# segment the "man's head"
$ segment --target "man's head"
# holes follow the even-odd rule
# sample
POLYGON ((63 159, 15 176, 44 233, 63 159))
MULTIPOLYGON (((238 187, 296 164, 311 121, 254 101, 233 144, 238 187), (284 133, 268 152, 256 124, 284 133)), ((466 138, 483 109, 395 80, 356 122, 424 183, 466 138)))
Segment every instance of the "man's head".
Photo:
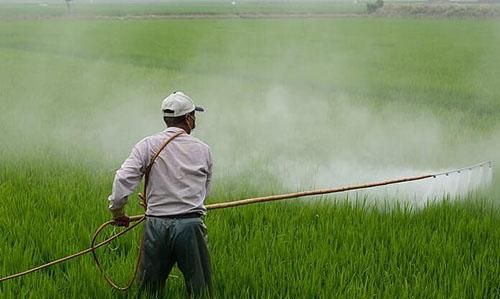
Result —
POLYGON ((181 92, 174 92, 164 99, 161 107, 163 112, 164 120, 168 127, 178 127, 184 129, 188 134, 196 127, 196 122, 195 111, 204 111, 203 107, 198 107, 194 105, 193 101, 188 96, 181 92))

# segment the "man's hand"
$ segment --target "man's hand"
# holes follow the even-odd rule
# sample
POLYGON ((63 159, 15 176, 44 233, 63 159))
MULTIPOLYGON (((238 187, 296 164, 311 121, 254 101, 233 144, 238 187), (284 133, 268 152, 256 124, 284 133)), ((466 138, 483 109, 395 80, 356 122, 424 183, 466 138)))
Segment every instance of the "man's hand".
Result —
POLYGON ((124 213, 123 209, 120 209, 116 210, 110 210, 113 216, 113 221, 114 221, 113 225, 118 226, 128 227, 130 222, 130 218, 124 213))
POLYGON ((116 226, 128 227, 130 222, 130 218, 126 215, 124 215, 117 218, 113 218, 114 223, 112 224, 116 226))

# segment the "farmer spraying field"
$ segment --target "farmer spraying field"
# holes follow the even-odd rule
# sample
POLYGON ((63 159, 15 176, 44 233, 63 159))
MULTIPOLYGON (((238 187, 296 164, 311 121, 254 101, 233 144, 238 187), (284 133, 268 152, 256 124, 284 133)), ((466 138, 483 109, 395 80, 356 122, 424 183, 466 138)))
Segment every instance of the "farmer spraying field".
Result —
MULTIPOLYGON (((453 12, 458 18, 424 16, 383 18, 401 7, 397 4, 365 18, 367 3, 350 4, 327 1, 177 1, 173 3, 85 3, 71 0, 72 14, 68 17, 65 1, 43 5, 35 3, 12 6, 17 0, 0 5, 1 60, 0 165, 0 298, 98 298, 103 299, 149 297, 147 292, 163 291, 165 298, 187 298, 186 283, 177 258, 168 276, 168 257, 151 257, 162 272, 144 284, 144 256, 159 243, 141 244, 149 236, 176 234, 182 221, 198 221, 198 218, 164 219, 150 216, 161 207, 158 181, 186 152, 174 150, 192 135, 208 144, 217 169, 212 175, 210 195, 202 202, 207 212, 202 219, 209 229, 209 255, 212 272, 210 297, 218 298, 500 298, 500 177, 493 169, 500 159, 500 59, 500 19, 464 16, 473 5, 484 14, 490 14, 482 5, 453 3, 453 12), (159 114, 160 103, 177 86, 188 86, 187 94, 210 113, 196 113, 196 129, 188 134, 192 120, 180 119, 185 125, 178 137, 166 130, 161 140, 151 145, 139 175, 146 197, 139 200, 127 190, 115 221, 111 219, 107 201, 116 172, 140 139, 165 129, 159 114)), ((173 211, 156 215, 177 215, 173 211)))
POLYGON ((212 171, 212 161, 209 147, 199 140, 189 135, 196 126, 195 111, 205 111, 200 107, 196 107, 188 96, 180 92, 174 92, 163 101, 162 108, 165 122, 168 128, 164 131, 145 138, 135 145, 130 155, 116 173, 112 193, 109 197, 109 208, 117 226, 128 226, 130 218, 123 212, 129 196, 139 184, 143 176, 145 176, 145 189, 142 197, 146 212, 146 216, 140 272, 140 292, 162 293, 168 276, 176 262, 184 276, 188 294, 198 296, 211 291, 211 270, 209 254, 206 241, 206 228, 202 219, 206 212, 204 201, 209 191, 212 171))
MULTIPOLYGON (((249 198, 238 200, 229 200, 203 205, 210 188, 212 164, 210 150, 207 145, 190 135, 196 124, 195 112, 204 110, 195 106, 190 98, 183 93, 177 92, 168 96, 162 103, 163 116, 168 128, 164 131, 148 137, 136 144, 128 158, 117 172, 113 186, 113 191, 109 198, 113 219, 102 224, 94 233, 88 248, 8 276, 0 277, 0 283, 48 268, 86 254, 92 253, 98 269, 110 286, 118 290, 125 291, 131 288, 138 273, 140 280, 139 293, 161 294, 166 286, 167 277, 176 263, 183 274, 188 293, 195 296, 212 294, 211 267, 206 241, 206 230, 202 217, 209 210, 227 209, 240 206, 288 199, 366 190, 388 186, 399 186, 419 183, 413 188, 421 194, 415 193, 414 200, 418 200, 461 197, 486 188, 491 184, 493 171, 492 161, 488 161, 462 168, 442 172, 432 171, 423 174, 366 183, 249 198), (101 259, 95 251, 122 236, 145 221, 143 241, 133 274, 126 284, 117 284, 114 278, 121 273, 117 271, 109 271, 112 275, 108 277, 109 263, 109 256, 101 259), (144 192, 140 196, 146 213, 129 217, 125 214, 124 208, 129 196, 139 184, 144 177, 144 192), (102 241, 98 236, 111 225, 127 227, 102 241)), ((237 212, 222 214, 229 218, 237 212)), ((225 240, 222 247, 230 243, 239 243, 225 240)), ((220 260, 226 260, 232 264, 225 254, 220 260)), ((296 260, 296 255, 289 257, 290 262, 296 260)), ((311 209, 302 205, 300 211, 311 209)), ((215 253, 221 255, 220 245, 215 253)), ((300 218, 301 223, 305 219, 303 214, 300 218)), ((324 205, 321 209, 330 209, 324 205)), ((240 224, 250 226, 247 222, 240 224)), ((331 217, 327 223, 333 222, 331 217)), ((324 230, 331 231, 331 227, 324 230)), ((235 258, 241 260, 240 255, 235 258)))

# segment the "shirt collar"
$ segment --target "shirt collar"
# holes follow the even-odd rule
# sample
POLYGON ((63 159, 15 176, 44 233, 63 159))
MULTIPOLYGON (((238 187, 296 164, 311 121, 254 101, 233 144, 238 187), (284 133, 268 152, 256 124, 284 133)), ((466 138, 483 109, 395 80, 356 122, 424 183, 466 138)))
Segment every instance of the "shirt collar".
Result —
POLYGON ((167 129, 163 132, 172 133, 182 132, 186 133, 183 129, 176 127, 167 127, 167 129))

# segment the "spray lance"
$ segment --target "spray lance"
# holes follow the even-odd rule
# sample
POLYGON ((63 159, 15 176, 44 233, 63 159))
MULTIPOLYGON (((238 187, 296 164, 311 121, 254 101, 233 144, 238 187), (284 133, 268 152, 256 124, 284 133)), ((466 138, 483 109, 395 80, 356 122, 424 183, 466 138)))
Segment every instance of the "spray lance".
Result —
MULTIPOLYGON (((472 184, 472 189, 478 189, 489 183, 492 175, 492 161, 487 161, 470 166, 445 172, 399 178, 384 181, 326 189, 320 189, 252 198, 211 204, 206 206, 206 210, 214 210, 234 207, 252 204, 320 195, 332 194, 378 187, 432 179, 445 178, 449 177, 454 174, 462 174, 465 172, 481 171, 481 178, 472 183, 470 179, 465 184, 472 184)), ((116 283, 106 274, 96 253, 96 249, 108 244, 136 227, 146 219, 146 214, 128 217, 131 225, 120 232, 111 236, 103 241, 97 242, 98 237, 103 230, 107 227, 116 224, 113 219, 104 223, 95 231, 91 241, 90 247, 81 251, 25 271, 4 277, 0 278, 0 282, 2 282, 26 275, 55 265, 92 252, 92 254, 97 267, 109 285, 115 289, 123 291, 129 289, 132 285, 138 272, 141 253, 138 254, 133 275, 128 281, 126 285, 121 286, 116 283)), ((147 200, 145 196, 149 177, 149 172, 156 159, 169 142, 180 134, 176 134, 166 140, 160 148, 155 154, 146 168, 144 179, 144 192, 140 196, 141 200, 141 204, 145 209, 147 206, 147 200)), ((441 196, 449 194, 445 192, 441 196)))

